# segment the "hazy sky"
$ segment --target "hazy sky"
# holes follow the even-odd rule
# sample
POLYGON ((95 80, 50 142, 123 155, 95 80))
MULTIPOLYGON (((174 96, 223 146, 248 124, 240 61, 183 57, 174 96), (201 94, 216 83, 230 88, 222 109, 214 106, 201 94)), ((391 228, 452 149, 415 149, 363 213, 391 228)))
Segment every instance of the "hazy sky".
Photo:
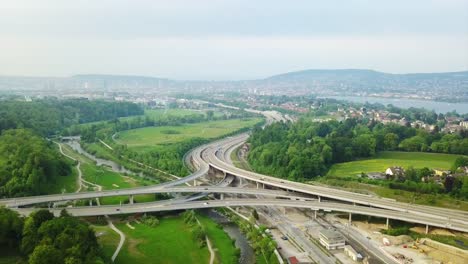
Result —
POLYGON ((0 75, 65 76, 84 73, 126 74, 145 75, 181 79, 230 79, 257 78, 294 70, 324 68, 366 68, 395 73, 468 70, 468 0, 266 0, 169 0, 165 1, 155 0, 0 0, 0 75))

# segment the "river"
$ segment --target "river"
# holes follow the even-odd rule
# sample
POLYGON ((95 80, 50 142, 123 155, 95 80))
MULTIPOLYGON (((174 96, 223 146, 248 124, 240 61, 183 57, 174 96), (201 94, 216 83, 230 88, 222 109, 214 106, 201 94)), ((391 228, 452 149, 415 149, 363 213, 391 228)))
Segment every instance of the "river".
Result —
POLYGON ((145 176, 141 173, 135 173, 127 169, 121 165, 113 161, 99 158, 91 154, 82 148, 80 142, 77 140, 72 140, 66 142, 70 147, 80 154, 85 156, 90 159, 96 162, 96 165, 101 166, 105 166, 110 168, 115 172, 120 173, 124 173, 130 175, 136 175, 141 177, 145 176))
POLYGON ((241 232, 239 228, 236 224, 232 222, 226 217, 213 210, 204 211, 211 219, 217 223, 222 225, 224 231, 228 234, 230 238, 235 240, 235 246, 240 249, 241 254, 239 260, 238 264, 246 264, 255 263, 255 254, 246 237, 241 232))
POLYGON ((468 113, 468 103, 455 103, 443 102, 427 100, 422 100, 402 98, 383 98, 379 97, 359 96, 326 96, 318 98, 329 98, 359 103, 379 103, 385 105, 391 104, 398 107, 403 108, 408 108, 412 107, 419 108, 424 108, 428 110, 433 110, 437 113, 445 113, 450 112, 454 110, 460 114, 464 114, 468 113))

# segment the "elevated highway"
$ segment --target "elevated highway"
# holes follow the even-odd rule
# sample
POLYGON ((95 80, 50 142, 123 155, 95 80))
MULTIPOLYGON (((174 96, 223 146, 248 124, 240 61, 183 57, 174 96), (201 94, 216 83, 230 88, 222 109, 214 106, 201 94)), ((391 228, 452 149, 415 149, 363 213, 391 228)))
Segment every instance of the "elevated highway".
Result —
POLYGON ((267 185, 287 190, 313 195, 323 198, 333 199, 333 200, 374 207, 393 210, 401 212, 408 212, 428 216, 432 216, 447 220, 454 221, 468 225, 468 211, 457 210, 404 203, 388 199, 373 196, 335 189, 333 188, 300 183, 247 171, 236 167, 219 158, 229 156, 222 152, 229 152, 226 150, 232 150, 232 146, 237 146, 247 139, 247 134, 242 134, 225 142, 217 148, 215 152, 211 151, 207 151, 203 157, 209 166, 226 174, 232 175, 258 183, 261 186, 267 185))
MULTIPOLYGON (((468 232, 468 227, 464 224, 454 222, 449 224, 443 219, 434 218, 417 215, 409 212, 399 212, 390 210, 360 206, 355 206, 347 204, 332 202, 304 201, 297 201, 278 199, 253 199, 235 199, 196 201, 188 201, 181 203, 167 203, 155 202, 136 204, 97 206, 89 206, 66 208, 71 215, 78 216, 113 215, 163 211, 208 208, 231 206, 273 206, 286 207, 307 208, 313 210, 318 210, 342 212, 356 214, 361 214, 392 219, 450 229, 464 232, 468 232)), ((38 209, 34 208, 17 208, 16 210, 23 215, 27 215, 38 209)), ((48 209, 56 215, 60 214, 61 208, 48 209)))

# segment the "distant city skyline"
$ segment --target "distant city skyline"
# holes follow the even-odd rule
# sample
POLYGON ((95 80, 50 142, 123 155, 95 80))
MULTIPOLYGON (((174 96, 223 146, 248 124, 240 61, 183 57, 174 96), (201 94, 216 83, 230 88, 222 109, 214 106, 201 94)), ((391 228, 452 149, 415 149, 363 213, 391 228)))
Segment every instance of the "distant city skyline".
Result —
POLYGON ((0 75, 45 76, 68 76, 78 74, 105 74, 149 76, 185 80, 233 80, 262 78, 281 73, 307 69, 371 69, 384 72, 398 73, 448 72, 468 70, 468 0, 367 1, 363 0, 295 1, 258 0, 222 1, 209 0, 189 1, 149 1, 111 0, 99 1, 20 0, 10 1, 0 2, 0 75))

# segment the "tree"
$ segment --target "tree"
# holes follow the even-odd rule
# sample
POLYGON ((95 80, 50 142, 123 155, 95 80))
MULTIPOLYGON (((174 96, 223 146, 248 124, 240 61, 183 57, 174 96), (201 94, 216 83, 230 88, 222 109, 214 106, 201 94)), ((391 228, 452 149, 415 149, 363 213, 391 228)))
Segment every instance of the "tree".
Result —
POLYGON ((19 242, 21 238, 21 231, 23 227, 23 219, 19 217, 18 213, 0 206, 0 246, 3 247, 16 248, 19 246, 19 242))
POLYGON ((214 116, 214 111, 213 110, 209 110, 205 113, 207 114, 207 118, 208 120, 212 120, 214 116))
POLYGON ((252 212, 252 216, 253 216, 255 220, 259 220, 259 216, 257 210, 255 209, 254 208, 252 212))
POLYGON ((383 141, 384 146, 384 150, 395 150, 398 146, 399 137, 397 134, 393 133, 386 133, 384 137, 384 143, 383 141))
POLYGON ((50 245, 38 245, 34 250, 29 259, 29 263, 32 264, 62 264, 63 262, 63 258, 61 252, 57 249, 50 245))

